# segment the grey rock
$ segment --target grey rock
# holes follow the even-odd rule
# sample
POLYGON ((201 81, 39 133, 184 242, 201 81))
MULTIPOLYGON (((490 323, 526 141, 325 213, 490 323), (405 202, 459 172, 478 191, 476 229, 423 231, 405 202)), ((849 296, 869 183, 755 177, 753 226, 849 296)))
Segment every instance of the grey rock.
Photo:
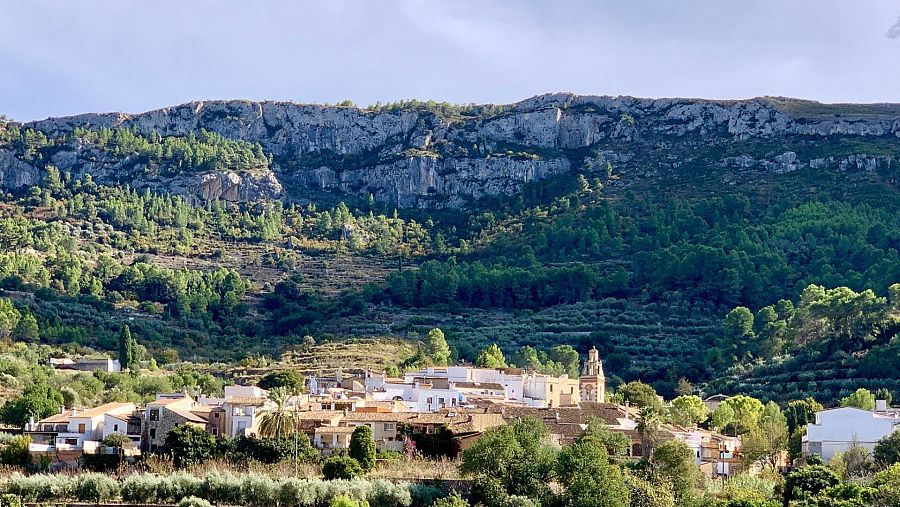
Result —
MULTIPOLYGON (((900 134, 900 106, 880 105, 850 107, 784 99, 757 98, 748 100, 648 99, 556 93, 537 96, 504 107, 490 116, 465 115, 444 118, 425 110, 368 111, 355 108, 275 102, 227 101, 195 102, 138 114, 91 114, 43 120, 25 125, 51 135, 69 133, 76 127, 130 127, 143 134, 184 135, 204 129, 235 139, 260 144, 277 162, 270 167, 244 172, 230 170, 152 178, 153 168, 139 167, 135 161, 112 159, 92 147, 71 143, 57 149, 50 162, 75 175, 90 173, 100 182, 141 184, 199 199, 258 200, 288 197, 281 182, 290 180, 292 192, 325 191, 375 198, 401 207, 457 207, 490 195, 515 195, 524 183, 579 170, 603 174, 610 165, 620 178, 614 184, 627 186, 629 177, 651 177, 700 164, 779 174, 808 169, 872 170, 892 162, 889 156, 856 154, 837 161, 831 156, 802 160, 781 141, 788 138, 820 143, 846 137, 895 140, 900 134)), ((8 189, 38 181, 41 169, 8 154, 0 156, 0 185, 8 189)))

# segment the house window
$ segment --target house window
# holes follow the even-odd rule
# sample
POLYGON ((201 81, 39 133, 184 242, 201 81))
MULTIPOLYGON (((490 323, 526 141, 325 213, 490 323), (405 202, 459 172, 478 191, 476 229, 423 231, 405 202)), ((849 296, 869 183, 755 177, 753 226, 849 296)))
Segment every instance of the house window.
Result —
POLYGON ((432 397, 428 397, 426 401, 427 401, 428 404, 432 404, 433 403, 433 399, 432 397))
POLYGON ((215 419, 216 418, 219 418, 220 414, 218 412, 214 414, 215 419))
POLYGON ((395 424, 391 422, 387 422, 389 423, 384 423, 384 431, 394 431, 395 429, 395 424))
POLYGON ((78 444, 78 439, 74 438, 68 438, 65 440, 65 444, 68 445, 73 446, 77 446, 78 444))
POLYGON ((85 433, 86 427, 84 423, 80 423, 79 425, 78 423, 78 433, 85 433))
POLYGON ((553 390, 553 386, 552 384, 548 387, 550 387, 550 391, 552 394, 553 390))
POLYGON ((211 433, 213 436, 217 436, 218 434, 218 429, 216 427, 212 427, 211 429, 211 433))
POLYGON ((158 421, 160 416, 160 411, 162 410, 151 409, 149 412, 149 420, 152 421, 158 421))
POLYGON ((113 426, 113 430, 114 432, 118 432, 119 429, 119 425, 118 424, 114 424, 113 426))
POLYGON ((151 428, 149 431, 149 435, 151 439, 155 439, 156 437, 156 430, 155 428, 151 428))

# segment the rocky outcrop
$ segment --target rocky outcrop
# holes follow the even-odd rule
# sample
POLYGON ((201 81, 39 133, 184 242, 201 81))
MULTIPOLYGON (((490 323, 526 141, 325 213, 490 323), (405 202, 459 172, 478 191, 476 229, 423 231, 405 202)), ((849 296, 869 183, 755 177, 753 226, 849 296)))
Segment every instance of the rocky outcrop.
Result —
POLYGON ((806 168, 817 170, 830 169, 844 172, 849 171, 859 171, 872 172, 878 169, 888 169, 892 167, 894 157, 890 155, 878 155, 854 154, 841 158, 832 157, 803 160, 799 159, 796 153, 790 151, 775 156, 770 159, 756 159, 746 155, 725 158, 720 163, 721 167, 749 170, 761 170, 777 174, 783 174, 806 168))
POLYGON ((280 182, 271 171, 265 169, 237 172, 229 171, 219 171, 188 175, 181 175, 155 185, 148 182, 148 186, 166 186, 170 192, 176 193, 206 201, 211 200, 218 200, 232 202, 250 202, 282 198, 284 190, 280 182))
POLYGON ((35 185, 40 181, 41 175, 39 170, 34 166, 15 157, 13 152, 6 150, 0 150, 0 188, 11 189, 17 189, 21 187, 35 185))
MULTIPOLYGON (((900 105, 826 105, 813 102, 774 98, 722 101, 547 94, 500 108, 463 108, 453 113, 429 111, 427 107, 370 111, 354 108, 274 102, 224 101, 196 102, 139 114, 91 114, 33 122, 27 125, 51 136, 70 133, 74 128, 128 127, 144 135, 181 136, 204 129, 234 139, 257 143, 275 160, 271 167, 242 172, 230 170, 190 172, 157 178, 133 161, 112 159, 87 146, 65 145, 52 154, 52 163, 73 174, 90 173, 99 180, 135 182, 203 199, 249 200, 302 197, 303 189, 367 196, 402 207, 458 207, 488 195, 514 195, 525 183, 576 171, 603 178, 615 173, 614 185, 626 185, 638 178, 654 178, 700 166, 782 174, 800 170, 871 170, 891 163, 890 152, 900 136, 900 105), (847 138, 866 138, 866 153, 847 151, 847 138), (286 195, 281 182, 291 182, 291 195, 286 195)), ((0 174, 4 188, 32 184, 40 173, 40 168, 10 155, 0 155, 0 174)))

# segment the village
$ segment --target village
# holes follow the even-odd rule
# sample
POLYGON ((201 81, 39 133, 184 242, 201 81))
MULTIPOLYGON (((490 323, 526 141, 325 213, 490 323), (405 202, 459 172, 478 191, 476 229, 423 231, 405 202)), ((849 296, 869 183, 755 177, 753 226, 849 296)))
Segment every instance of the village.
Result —
MULTIPOLYGON (((347 453, 355 427, 369 426, 377 451, 405 452, 417 442, 431 438, 430 455, 455 458, 488 430, 530 416, 544 423, 554 446, 564 447, 578 441, 592 421, 600 421, 608 430, 624 435, 630 443, 623 459, 639 460, 647 454, 647 436, 640 426, 641 414, 638 407, 608 402, 603 365, 596 348, 591 348, 577 378, 542 374, 520 368, 480 368, 468 365, 422 368, 392 379, 383 371, 365 371, 357 375, 308 376, 305 393, 276 398, 266 389, 250 385, 227 385, 221 398, 185 392, 157 394, 156 399, 145 406, 115 402, 93 407, 64 407, 60 413, 26 424, 33 463, 45 463, 54 468, 77 468, 85 455, 120 452, 129 459, 142 455, 166 452, 166 437, 182 425, 203 429, 213 436, 234 438, 260 435, 265 414, 277 411, 288 413, 294 425, 323 456, 347 453), (124 436, 114 450, 104 444, 112 436, 124 436)), ((803 437, 801 459, 814 454, 828 461, 837 454, 860 446, 871 452, 877 442, 900 427, 900 409, 891 409, 885 400, 878 400, 874 411, 847 406, 816 412, 803 437)), ((684 443, 694 455, 696 464, 707 478, 730 477, 745 471, 752 474, 764 468, 764 463, 748 463, 741 451, 741 438, 692 425, 660 424, 654 428, 653 441, 659 443, 674 439, 684 443)), ((115 360, 77 364, 57 361, 53 366, 83 369, 100 367, 113 370, 119 366, 115 360)), ((770 460, 777 469, 788 470, 793 463, 784 450, 770 460)), ((729 397, 715 394, 702 401, 710 414, 729 397)))

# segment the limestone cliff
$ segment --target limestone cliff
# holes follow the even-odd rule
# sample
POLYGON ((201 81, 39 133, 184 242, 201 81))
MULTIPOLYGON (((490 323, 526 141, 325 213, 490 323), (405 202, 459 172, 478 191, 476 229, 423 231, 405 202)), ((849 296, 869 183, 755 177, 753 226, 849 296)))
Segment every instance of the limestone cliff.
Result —
POLYGON ((402 207, 459 207, 485 196, 517 193, 522 184, 576 171, 603 178, 615 173, 614 185, 627 185, 644 178, 657 178, 676 171, 765 172, 777 174, 799 170, 871 171, 891 166, 900 135, 900 105, 829 105, 790 99, 766 98, 729 101, 666 99, 548 94, 505 106, 438 108, 423 104, 377 110, 275 102, 223 101, 196 102, 139 114, 89 114, 34 122, 21 125, 61 139, 79 126, 91 129, 127 127, 143 135, 186 136, 204 129, 235 140, 258 143, 272 161, 265 167, 236 170, 226 167, 203 171, 186 171, 170 177, 155 175, 138 161, 114 157, 75 142, 59 143, 48 158, 38 162, 19 156, 11 146, 0 146, 0 185, 8 189, 36 183, 46 162, 74 174, 90 173, 100 181, 149 186, 201 199, 252 200, 305 196, 306 191, 367 196, 402 207))

